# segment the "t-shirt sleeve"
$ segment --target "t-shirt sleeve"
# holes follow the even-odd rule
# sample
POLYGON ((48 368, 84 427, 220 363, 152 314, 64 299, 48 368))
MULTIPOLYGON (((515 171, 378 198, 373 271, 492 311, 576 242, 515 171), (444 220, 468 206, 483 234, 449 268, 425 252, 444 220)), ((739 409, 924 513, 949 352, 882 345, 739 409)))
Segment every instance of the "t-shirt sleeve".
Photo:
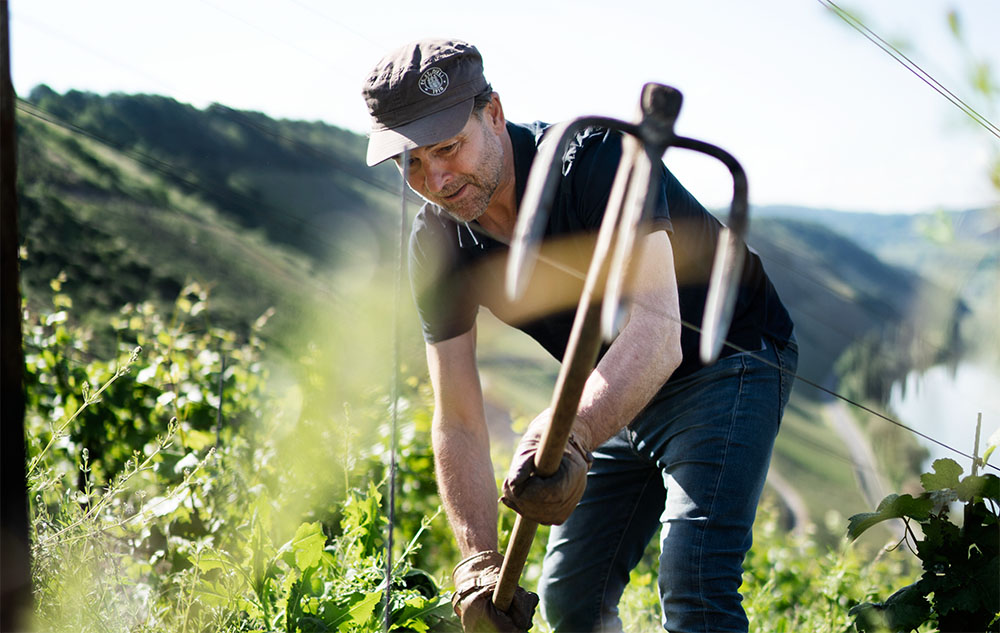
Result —
POLYGON ((478 306, 468 282, 468 276, 459 264, 460 253, 456 243, 456 228, 453 223, 439 217, 425 206, 417 215, 414 221, 409 243, 409 268, 411 287, 425 342, 437 343, 465 333, 473 327, 478 310, 478 306))

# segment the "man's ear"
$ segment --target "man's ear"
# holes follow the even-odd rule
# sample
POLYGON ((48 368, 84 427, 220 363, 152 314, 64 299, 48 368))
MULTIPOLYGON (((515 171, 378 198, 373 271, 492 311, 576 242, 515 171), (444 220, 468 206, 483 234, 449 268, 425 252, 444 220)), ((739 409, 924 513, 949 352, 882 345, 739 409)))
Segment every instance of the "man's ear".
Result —
POLYGON ((499 133, 505 129, 506 122, 498 92, 493 92, 491 98, 491 102, 486 108, 487 119, 495 133, 499 133))

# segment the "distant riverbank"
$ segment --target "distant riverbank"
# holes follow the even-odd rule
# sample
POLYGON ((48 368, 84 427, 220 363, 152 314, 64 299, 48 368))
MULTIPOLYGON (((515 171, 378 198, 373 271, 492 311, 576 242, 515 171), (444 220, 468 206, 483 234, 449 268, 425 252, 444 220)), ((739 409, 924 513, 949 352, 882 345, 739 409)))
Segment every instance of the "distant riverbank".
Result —
MULTIPOLYGON (((973 362, 962 362, 955 368, 936 366, 924 372, 914 372, 908 375, 905 381, 895 384, 891 391, 889 405, 901 422, 967 454, 971 454, 973 450, 977 417, 980 412, 983 418, 980 445, 980 455, 984 449, 988 440, 1000 427, 1000 368, 973 362)), ((968 460, 945 448, 923 438, 917 438, 930 452, 929 466, 936 458, 949 457, 959 462, 967 474, 970 467, 968 460)))

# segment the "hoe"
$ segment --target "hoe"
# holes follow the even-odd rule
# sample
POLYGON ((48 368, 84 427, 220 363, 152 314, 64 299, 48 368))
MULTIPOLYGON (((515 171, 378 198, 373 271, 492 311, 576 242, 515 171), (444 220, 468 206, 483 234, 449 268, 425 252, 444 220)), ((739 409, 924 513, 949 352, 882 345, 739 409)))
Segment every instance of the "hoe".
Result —
MULTIPOLYGON (((594 366, 601 342, 614 336, 619 305, 630 274, 630 254, 643 219, 650 217, 655 199, 650 193, 655 183, 654 172, 667 148, 673 146, 708 154, 723 162, 733 175, 734 191, 727 225, 719 233, 701 330, 700 360, 708 365, 718 357, 731 321, 743 262, 742 241, 748 225, 747 179, 741 165, 727 152, 710 144, 674 134, 674 125, 682 104, 682 94, 672 87, 651 83, 644 86, 641 93, 638 122, 630 123, 607 117, 585 116, 561 124, 548 131, 554 141, 542 146, 532 166, 509 255, 506 277, 506 292, 513 301, 522 296, 538 256, 539 246, 560 174, 561 159, 573 137, 586 127, 597 126, 624 132, 623 155, 617 171, 586 278, 552 400, 552 417, 535 458, 535 471, 541 476, 551 476, 557 471, 587 378, 594 366), (597 302, 599 279, 606 279, 601 306, 597 302)), ((503 611, 509 608, 538 525, 517 515, 492 602, 503 611)))

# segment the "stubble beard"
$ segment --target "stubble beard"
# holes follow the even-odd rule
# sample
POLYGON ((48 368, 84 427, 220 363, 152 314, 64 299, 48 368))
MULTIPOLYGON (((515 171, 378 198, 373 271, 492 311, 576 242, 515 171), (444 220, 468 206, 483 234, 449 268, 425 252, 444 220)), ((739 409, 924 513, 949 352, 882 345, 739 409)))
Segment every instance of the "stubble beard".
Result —
POLYGON ((486 211, 501 181, 503 162, 503 151, 501 142, 498 137, 488 134, 484 126, 484 148, 479 169, 442 194, 441 198, 454 194, 466 185, 471 189, 452 205, 441 199, 431 201, 457 220, 463 222, 471 222, 482 216, 486 211))

